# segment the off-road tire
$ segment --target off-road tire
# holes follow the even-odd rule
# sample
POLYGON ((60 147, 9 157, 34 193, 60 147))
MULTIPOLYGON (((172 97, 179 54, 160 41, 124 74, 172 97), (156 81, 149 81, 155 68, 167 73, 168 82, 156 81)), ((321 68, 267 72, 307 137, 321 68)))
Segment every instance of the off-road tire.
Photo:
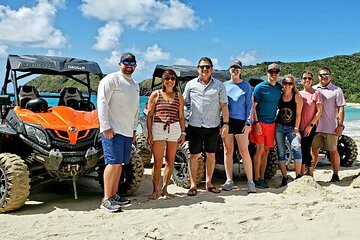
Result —
POLYGON ((123 167, 122 174, 120 179, 119 188, 119 193, 121 194, 128 195, 126 196, 134 195, 136 192, 140 187, 143 181, 144 177, 144 169, 143 162, 140 156, 139 152, 135 147, 133 144, 132 148, 131 157, 128 165, 124 165, 123 167))
POLYGON ((290 142, 286 139, 285 144, 286 149, 285 154, 285 161, 287 169, 287 170, 292 171, 296 170, 295 169, 295 162, 293 156, 292 149, 291 151, 291 146, 290 142))
MULTIPOLYGON (((271 179, 276 173, 278 169, 278 157, 276 147, 272 148, 271 148, 268 155, 268 159, 266 168, 265 173, 265 178, 267 179, 271 179)), ((252 160, 256 151, 256 145, 253 143, 249 143, 249 151, 251 158, 252 160)), ((253 172, 254 170, 254 164, 253 166, 253 172)))
POLYGON ((278 169, 278 157, 277 153, 276 148, 271 148, 268 155, 268 159, 266 168, 265 173, 265 179, 270 179, 274 176, 275 176, 278 169))
MULTIPOLYGON (((190 172, 189 168, 190 154, 188 142, 186 142, 180 145, 179 144, 176 154, 174 162, 174 167, 172 175, 172 179, 175 185, 185 188, 190 188, 190 172)), ((198 168, 196 180, 198 185, 200 183, 204 175, 204 158, 201 156, 198 160, 198 168)))
POLYGON ((8 212, 13 211, 18 209, 24 205, 30 193, 30 181, 29 172, 27 166, 23 160, 18 156, 14 154, 8 153, 1 153, 0 156, 0 212, 8 212))
POLYGON ((152 158, 152 154, 150 145, 147 143, 147 139, 144 134, 140 133, 136 135, 136 146, 139 151, 140 156, 143 162, 143 165, 146 166, 150 164, 152 158))
MULTIPOLYGON (((120 178, 119 185, 119 193, 126 195, 134 195, 141 185, 143 181, 144 175, 144 170, 143 163, 138 151, 133 144, 129 164, 123 166, 122 170, 122 174, 120 178)), ((96 179, 100 184, 102 189, 104 188, 103 173, 106 165, 103 163, 98 167, 98 175, 96 179)), ((103 157, 101 157, 102 161, 103 162, 103 157)))
POLYGON ((358 151, 356 143, 351 137, 345 135, 341 135, 339 138, 337 147, 340 158, 340 165, 345 167, 349 167, 352 166, 352 165, 357 158, 358 154, 358 151))

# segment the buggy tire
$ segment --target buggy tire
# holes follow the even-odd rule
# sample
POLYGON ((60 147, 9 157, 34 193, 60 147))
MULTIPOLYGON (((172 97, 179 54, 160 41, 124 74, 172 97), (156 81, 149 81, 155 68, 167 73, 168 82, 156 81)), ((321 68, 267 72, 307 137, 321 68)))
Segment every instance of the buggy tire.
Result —
POLYGON ((129 164, 123 166, 122 173, 120 178, 119 187, 119 191, 117 191, 121 194, 128 195, 126 196, 134 195, 136 192, 140 187, 143 181, 144 177, 144 169, 143 162, 140 156, 139 151, 134 147, 136 146, 132 145, 132 150, 130 159, 129 164))
POLYGON ((358 154, 358 151, 356 143, 351 137, 345 135, 341 135, 339 138, 337 147, 340 158, 340 165, 345 167, 349 167, 352 166, 352 165, 357 158, 358 154))
POLYGON ((8 212, 13 211, 18 209, 24 205, 30 193, 30 181, 29 172, 27 166, 24 161, 17 155, 9 153, 1 153, 0 156, 0 212, 8 212))
POLYGON ((143 162, 143 165, 146 166, 150 164, 152 158, 152 154, 150 145, 147 143, 147 139, 144 134, 140 133, 138 134, 136 134, 136 146, 139 151, 140 156, 143 162))
POLYGON ((285 161, 287 169, 287 170, 292 171, 296 170, 295 169, 295 162, 293 156, 292 149, 291 151, 291 146, 290 142, 286 139, 285 144, 286 149, 285 154, 285 161))
MULTIPOLYGON (((278 168, 278 157, 276 147, 272 148, 269 151, 266 168, 265 173, 265 179, 270 179, 274 176, 276 175, 278 168)), ((249 152, 252 159, 253 161, 256 150, 256 144, 252 143, 249 143, 249 152)), ((254 163, 253 165, 253 173, 254 171, 254 163)), ((254 177, 255 179, 255 174, 254 177)))
POLYGON ((265 173, 265 179, 270 179, 274 176, 276 175, 278 168, 278 157, 277 153, 276 148, 271 148, 269 151, 265 173))
MULTIPOLYGON (((179 145, 175 156, 173 173, 172 174, 172 180, 174 184, 180 187, 186 188, 190 188, 191 184, 190 179, 190 172, 189 168, 190 154, 188 142, 186 142, 180 145, 179 145)), ((201 155, 198 160, 198 169, 196 179, 198 185, 201 181, 204 175, 204 159, 201 155)))

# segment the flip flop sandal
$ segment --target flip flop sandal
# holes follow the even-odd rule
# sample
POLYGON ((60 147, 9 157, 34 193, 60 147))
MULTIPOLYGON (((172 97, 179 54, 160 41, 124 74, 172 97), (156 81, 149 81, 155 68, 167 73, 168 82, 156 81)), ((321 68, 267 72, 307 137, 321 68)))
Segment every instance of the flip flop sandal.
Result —
POLYGON ((197 189, 193 187, 194 188, 190 188, 187 194, 189 196, 196 196, 197 194, 197 189))
POLYGON ((210 192, 215 193, 219 193, 222 191, 214 186, 212 186, 208 188, 207 191, 210 192))

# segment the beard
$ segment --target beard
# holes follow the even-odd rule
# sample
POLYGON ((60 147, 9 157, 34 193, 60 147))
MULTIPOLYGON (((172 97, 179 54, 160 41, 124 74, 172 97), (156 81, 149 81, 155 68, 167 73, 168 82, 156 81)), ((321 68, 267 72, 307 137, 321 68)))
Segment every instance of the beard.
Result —
POLYGON ((132 67, 125 67, 123 70, 124 73, 130 75, 134 72, 135 69, 132 67))

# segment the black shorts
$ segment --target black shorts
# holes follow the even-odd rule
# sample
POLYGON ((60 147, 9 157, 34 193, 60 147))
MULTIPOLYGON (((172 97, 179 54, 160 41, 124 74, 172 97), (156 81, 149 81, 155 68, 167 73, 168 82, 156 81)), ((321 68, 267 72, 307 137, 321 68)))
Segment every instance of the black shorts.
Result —
POLYGON ((212 128, 196 127, 189 125, 187 129, 187 136, 189 140, 189 149, 191 154, 196 154, 200 153, 204 151, 210 153, 215 153, 217 150, 217 145, 219 137, 220 132, 219 127, 212 128))
POLYGON ((245 120, 236 119, 232 118, 229 118, 229 129, 228 133, 230 134, 234 134, 234 135, 238 134, 242 134, 245 132, 243 131, 245 124, 245 120))

